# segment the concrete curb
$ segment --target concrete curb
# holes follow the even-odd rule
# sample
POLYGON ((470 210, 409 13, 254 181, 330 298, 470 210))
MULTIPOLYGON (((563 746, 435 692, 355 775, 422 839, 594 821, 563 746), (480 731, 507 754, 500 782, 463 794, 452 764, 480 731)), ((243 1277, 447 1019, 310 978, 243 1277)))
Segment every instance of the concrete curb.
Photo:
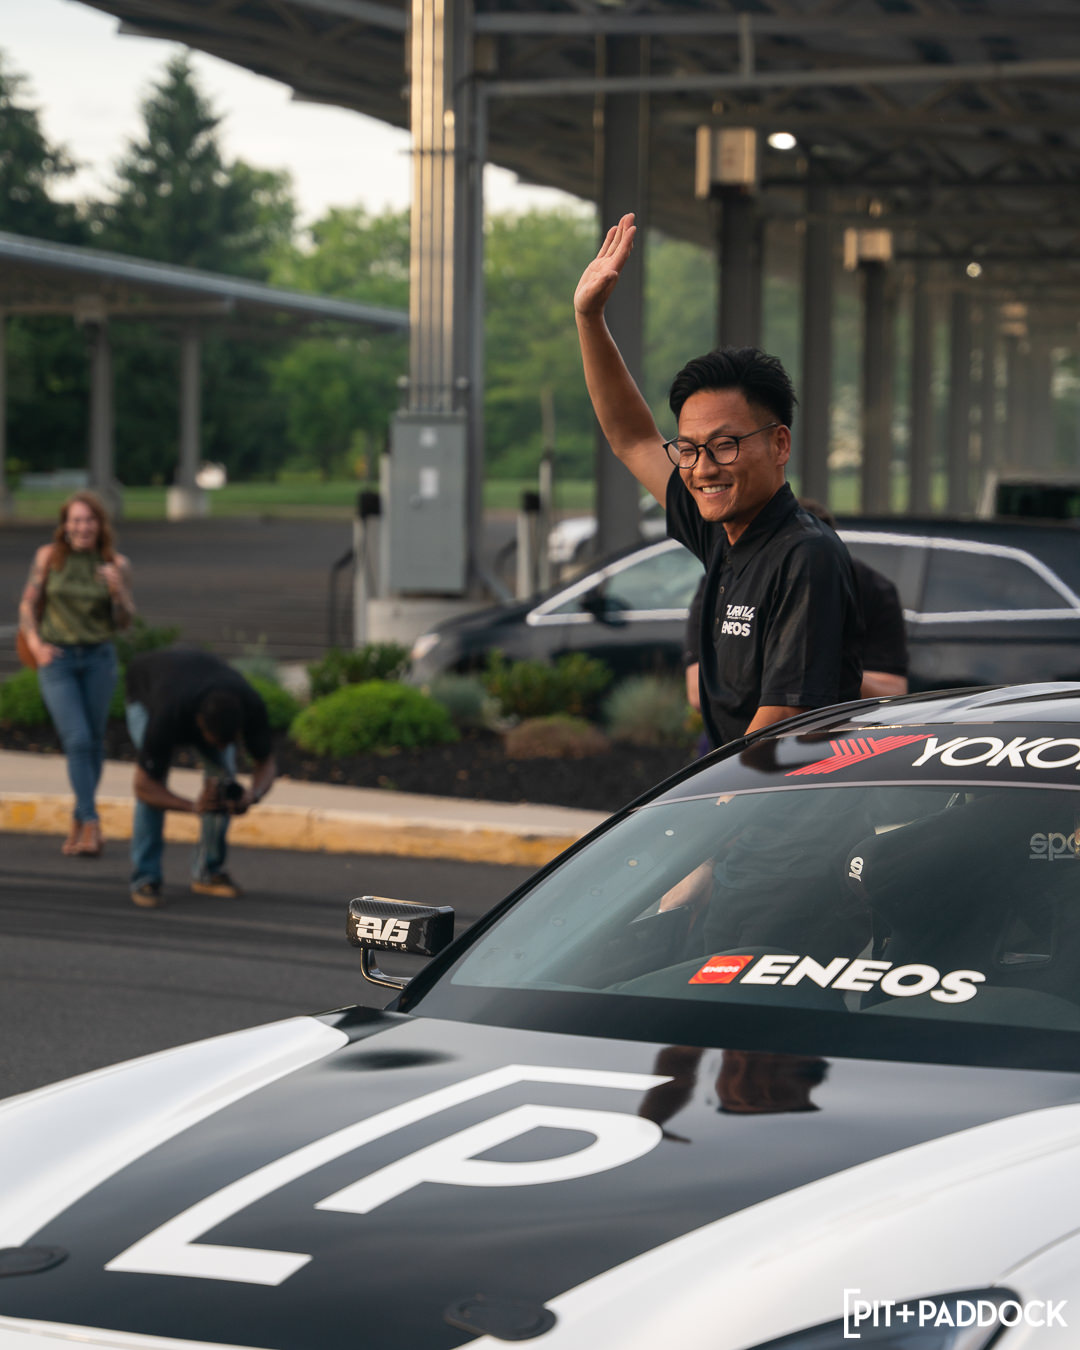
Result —
MULTIPOLYGON (((515 829, 483 821, 419 819, 353 811, 263 804, 251 814, 236 819, 229 828, 229 843, 242 847, 425 858, 534 867, 544 865, 575 842, 581 835, 554 828, 515 829)), ((0 831, 66 836, 71 822, 71 794, 0 792, 0 831)), ((106 840, 131 839, 133 804, 130 798, 98 797, 98 808, 106 840)), ((170 812, 166 815, 165 836, 169 842, 196 842, 199 826, 197 817, 170 812)))

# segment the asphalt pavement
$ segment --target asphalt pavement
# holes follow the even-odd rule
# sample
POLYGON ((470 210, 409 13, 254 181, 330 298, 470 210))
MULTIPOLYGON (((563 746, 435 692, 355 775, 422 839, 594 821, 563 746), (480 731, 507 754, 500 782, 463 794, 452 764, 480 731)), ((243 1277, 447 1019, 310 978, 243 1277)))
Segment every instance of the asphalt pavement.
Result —
POLYGON ((55 836, 2 833, 0 845, 0 1097, 139 1055, 278 1018, 356 1003, 383 1007, 388 998, 360 974, 359 955, 344 939, 347 899, 365 893, 455 906, 460 930, 530 875, 532 868, 417 859, 235 849, 229 863, 246 893, 236 901, 191 895, 186 888, 190 846, 166 846, 166 908, 138 910, 127 897, 128 857, 123 843, 110 844, 100 859, 64 858, 55 836))

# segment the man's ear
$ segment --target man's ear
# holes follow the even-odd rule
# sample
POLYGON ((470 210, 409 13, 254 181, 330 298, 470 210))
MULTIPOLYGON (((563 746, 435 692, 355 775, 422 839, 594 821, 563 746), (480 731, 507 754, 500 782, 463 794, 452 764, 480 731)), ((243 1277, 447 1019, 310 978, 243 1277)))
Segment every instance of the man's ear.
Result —
POLYGON ((789 428, 783 425, 775 430, 774 451, 776 466, 786 465, 790 459, 791 449, 791 433, 789 428))

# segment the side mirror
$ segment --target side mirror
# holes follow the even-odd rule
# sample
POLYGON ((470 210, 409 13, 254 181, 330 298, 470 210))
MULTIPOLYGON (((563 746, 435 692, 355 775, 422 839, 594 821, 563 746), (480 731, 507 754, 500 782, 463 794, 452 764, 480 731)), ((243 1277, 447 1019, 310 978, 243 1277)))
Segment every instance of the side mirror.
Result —
POLYGON ((600 622, 615 625, 622 623, 620 611, 621 607, 618 602, 613 600, 605 593, 604 584, 601 583, 584 593, 580 598, 580 607, 600 622))
POLYGON ((381 950, 430 957, 442 951, 453 940, 454 910, 448 906, 431 906, 374 896, 362 896, 351 900, 348 905, 346 935, 350 943, 361 948, 361 973, 372 983, 400 990, 409 982, 405 979, 386 975, 371 963, 370 953, 381 950))

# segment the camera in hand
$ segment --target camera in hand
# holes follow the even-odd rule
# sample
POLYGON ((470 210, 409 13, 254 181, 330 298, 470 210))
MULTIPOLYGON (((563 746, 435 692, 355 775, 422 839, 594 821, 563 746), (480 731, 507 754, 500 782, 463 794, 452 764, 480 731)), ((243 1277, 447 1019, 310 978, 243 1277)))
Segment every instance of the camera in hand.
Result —
POLYGON ((244 795, 244 790, 241 784, 233 779, 222 781, 220 788, 222 797, 227 804, 235 803, 240 801, 244 795))

